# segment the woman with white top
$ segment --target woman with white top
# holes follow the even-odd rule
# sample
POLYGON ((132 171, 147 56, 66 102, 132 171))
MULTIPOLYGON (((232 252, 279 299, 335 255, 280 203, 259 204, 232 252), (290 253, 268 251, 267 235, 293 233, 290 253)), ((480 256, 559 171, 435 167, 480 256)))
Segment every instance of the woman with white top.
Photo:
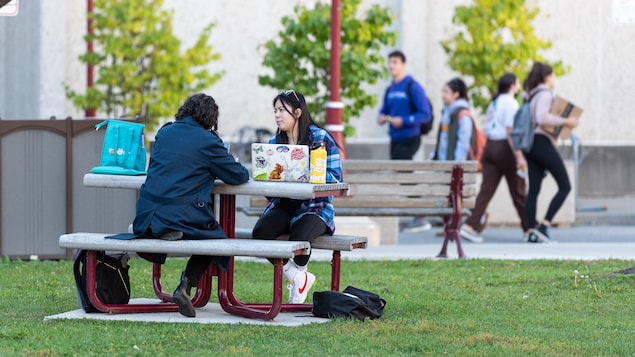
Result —
POLYGON ((519 107, 518 103, 515 97, 520 87, 517 77, 513 74, 507 73, 499 78, 498 85, 498 91, 489 105, 486 114, 486 120, 484 131, 488 139, 482 157, 482 184, 476 199, 475 206, 470 215, 462 226, 460 232, 461 237, 469 241, 480 243, 484 239, 476 233, 483 231, 485 223, 483 219, 488 205, 494 194, 502 178, 506 180, 513 203, 519 217, 523 231, 526 235, 529 230, 525 213, 525 204, 526 188, 524 176, 527 164, 521 150, 513 150, 510 133, 513 125, 514 117, 519 107))

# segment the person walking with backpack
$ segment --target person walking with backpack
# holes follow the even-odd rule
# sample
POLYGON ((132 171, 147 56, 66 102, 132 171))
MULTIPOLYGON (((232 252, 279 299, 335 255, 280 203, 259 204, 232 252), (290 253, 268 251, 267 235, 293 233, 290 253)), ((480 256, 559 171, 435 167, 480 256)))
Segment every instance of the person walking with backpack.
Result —
MULTIPOLYGON (((390 159, 395 160, 411 160, 421 145, 422 125, 432 122, 432 110, 424 89, 412 76, 406 74, 405 66, 406 58, 403 52, 397 50, 390 53, 388 57, 388 67, 392 80, 391 85, 387 88, 377 121, 381 125, 388 123, 390 140, 390 159)), ((405 227, 403 231, 415 232, 430 229, 432 225, 423 217, 417 217, 405 227)))
POLYGON ((473 242, 482 242, 483 238, 477 233, 482 231, 484 227, 483 216, 502 178, 506 180, 513 203, 521 222, 521 226, 525 235, 529 230, 525 214, 525 207, 526 187, 524 175, 526 168, 526 161, 521 150, 514 150, 512 144, 510 135, 516 113, 519 107, 515 97, 519 91, 520 87, 517 77, 511 73, 506 73, 498 79, 498 90, 487 108, 484 130, 487 137, 487 141, 482 158, 482 184, 476 199, 475 206, 470 215, 460 229, 460 237, 473 242))
MULTIPOLYGON (((463 80, 457 77, 447 82, 442 89, 442 99, 444 106, 437 136, 437 141, 435 149, 432 155, 432 160, 450 161, 454 160, 459 161, 469 160, 472 139, 472 135, 474 128, 474 124, 470 110, 467 86, 463 80)), ((473 241, 468 236, 468 240, 473 241)), ((478 238, 474 241, 478 242, 478 238)))
POLYGON ((571 189, 571 186, 563 160, 556 148, 556 138, 543 129, 542 126, 566 126, 570 128, 576 128, 579 122, 579 117, 562 118, 550 113, 554 97, 551 91, 554 85, 555 75, 551 66, 536 61, 523 84, 524 94, 526 98, 532 97, 530 105, 533 123, 535 124, 535 135, 532 147, 524 153, 527 162, 529 183, 529 188, 525 202, 526 219, 530 229, 527 241, 533 243, 552 242, 549 230, 554 217, 563 204, 571 189), (552 199, 542 222, 538 225, 536 215, 537 200, 541 189, 542 182, 548 171, 557 182, 558 190, 552 199))
POLYGON ((442 90, 442 98, 444 105, 441 120, 439 124, 439 128, 436 147, 432 157, 435 160, 449 161, 454 160, 461 161, 468 160, 470 151, 473 127, 474 124, 471 118, 467 86, 463 80, 459 78, 454 78, 446 83, 442 90))

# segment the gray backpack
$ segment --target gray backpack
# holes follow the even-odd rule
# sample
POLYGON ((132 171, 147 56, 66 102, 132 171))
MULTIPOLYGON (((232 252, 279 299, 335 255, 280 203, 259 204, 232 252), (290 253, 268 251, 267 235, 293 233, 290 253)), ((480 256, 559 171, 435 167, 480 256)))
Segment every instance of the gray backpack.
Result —
POLYGON ((527 100, 523 102, 523 103, 514 116, 513 126, 511 132, 511 139, 514 150, 520 150, 524 152, 529 152, 533 146, 535 127, 532 121, 531 105, 530 104, 535 95, 543 90, 540 90, 535 93, 527 100))

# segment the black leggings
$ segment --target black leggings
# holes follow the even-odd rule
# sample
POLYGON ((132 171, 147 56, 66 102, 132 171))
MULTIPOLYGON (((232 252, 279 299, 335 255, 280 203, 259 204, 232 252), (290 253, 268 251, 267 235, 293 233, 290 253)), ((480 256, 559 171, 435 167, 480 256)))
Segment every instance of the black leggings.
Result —
MULTIPOLYGON (((300 205, 301 201, 282 199, 280 203, 257 221, 252 232, 252 237, 260 239, 268 239, 272 240, 283 234, 289 234, 289 241, 305 241, 312 242, 317 237, 327 232, 328 228, 322 219, 317 214, 305 214, 290 226, 290 222, 300 205)), ((299 266, 304 266, 308 264, 310 255, 302 255, 294 257, 294 262, 299 266)))
POLYGON ((525 157, 528 165, 529 189, 525 201, 525 209, 527 221, 530 228, 537 227, 536 210, 538 194, 540 193, 542 182, 548 171, 557 182, 558 190, 550 203, 544 219, 550 222, 561 207, 570 191, 571 187, 567 172, 563 161, 559 153, 553 145, 550 139, 541 134, 537 134, 534 139, 534 143, 529 153, 525 153, 525 157))

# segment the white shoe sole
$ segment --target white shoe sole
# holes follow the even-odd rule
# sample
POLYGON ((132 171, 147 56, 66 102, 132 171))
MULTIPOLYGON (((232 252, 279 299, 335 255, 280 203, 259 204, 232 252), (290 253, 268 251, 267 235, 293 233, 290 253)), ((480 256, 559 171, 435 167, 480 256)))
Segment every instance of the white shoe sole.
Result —
POLYGON ((482 237, 471 234, 462 230, 460 230, 460 237, 465 240, 469 241, 473 243, 481 243, 483 242, 483 238, 482 237))

